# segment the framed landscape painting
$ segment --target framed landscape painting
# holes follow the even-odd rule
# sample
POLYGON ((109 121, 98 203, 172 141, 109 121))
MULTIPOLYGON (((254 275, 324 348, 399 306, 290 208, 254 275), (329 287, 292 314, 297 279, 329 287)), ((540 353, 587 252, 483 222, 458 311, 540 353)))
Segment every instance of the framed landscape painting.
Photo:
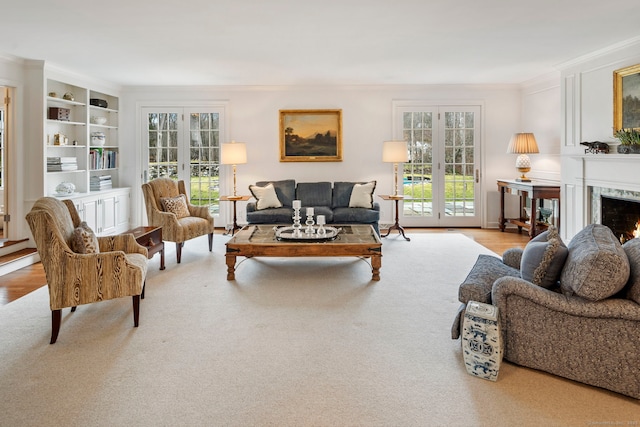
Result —
POLYGON ((621 129, 636 129, 640 128, 640 64, 614 71, 614 133, 621 129))
POLYGON ((280 162, 321 162, 342 161, 342 123, 341 110, 280 110, 280 162))

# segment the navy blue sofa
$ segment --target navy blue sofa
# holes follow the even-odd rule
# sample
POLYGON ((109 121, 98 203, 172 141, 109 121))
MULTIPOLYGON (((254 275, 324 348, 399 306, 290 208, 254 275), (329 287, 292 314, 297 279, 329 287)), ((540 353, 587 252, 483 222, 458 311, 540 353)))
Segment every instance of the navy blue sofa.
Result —
POLYGON ((326 224, 371 224, 379 235, 378 223, 380 216, 380 205, 373 201, 371 209, 358 207, 349 207, 352 190, 355 184, 365 184, 354 182, 313 182, 296 184, 295 180, 282 180, 280 181, 260 181, 255 184, 260 187, 264 187, 270 183, 274 186, 276 194, 283 207, 276 208, 257 209, 257 202, 251 202, 246 205, 247 218, 248 224, 291 224, 293 213, 292 200, 300 200, 302 205, 301 214, 303 224, 306 218, 305 213, 307 207, 314 207, 314 217, 318 215, 325 215, 326 224))

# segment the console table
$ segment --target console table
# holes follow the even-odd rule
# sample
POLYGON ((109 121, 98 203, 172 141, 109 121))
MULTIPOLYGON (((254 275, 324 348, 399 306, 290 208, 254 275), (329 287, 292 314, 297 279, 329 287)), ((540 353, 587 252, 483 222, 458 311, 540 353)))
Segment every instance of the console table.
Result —
MULTIPOLYGON (((527 229, 530 238, 535 237, 538 233, 547 229, 547 225, 542 223, 538 223, 535 217, 538 205, 538 200, 558 200, 558 211, 560 211, 560 186, 555 184, 545 183, 537 181, 526 182, 522 182, 514 180, 497 180, 497 184, 500 192, 500 205, 499 228, 504 232, 506 223, 516 224, 520 232, 523 228, 527 229), (505 207, 504 197, 506 192, 513 193, 517 193, 520 197, 520 209, 518 218, 506 218, 504 213, 505 207), (530 222, 526 222, 525 218, 523 218, 523 210, 527 198, 531 198, 531 215, 530 222)), ((560 228, 560 217, 558 214, 557 219, 557 227, 560 228)))

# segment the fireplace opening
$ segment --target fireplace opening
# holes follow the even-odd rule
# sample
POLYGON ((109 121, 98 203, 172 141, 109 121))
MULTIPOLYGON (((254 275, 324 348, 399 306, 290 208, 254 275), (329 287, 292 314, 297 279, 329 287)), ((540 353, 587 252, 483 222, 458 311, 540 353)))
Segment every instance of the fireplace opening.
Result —
POLYGON ((601 196, 601 224, 608 226, 619 239, 623 243, 637 236, 640 232, 640 202, 632 200, 606 196, 601 196))

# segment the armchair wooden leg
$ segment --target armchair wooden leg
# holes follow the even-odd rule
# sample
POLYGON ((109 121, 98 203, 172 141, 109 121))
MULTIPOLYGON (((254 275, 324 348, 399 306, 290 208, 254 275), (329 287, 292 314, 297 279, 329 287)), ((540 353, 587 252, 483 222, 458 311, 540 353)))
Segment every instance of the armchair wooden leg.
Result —
POLYGON ((60 328, 61 322, 61 310, 59 309, 57 310, 52 310, 52 332, 51 337, 50 344, 54 344, 56 342, 60 328))
POLYGON ((144 299, 145 297, 146 281, 146 279, 143 283, 143 286, 141 295, 141 299, 144 299))
POLYGON ((176 242, 176 249, 177 263, 180 263, 181 261, 181 253, 184 242, 176 242))
POLYGON ((209 251, 212 252, 213 238, 213 233, 209 233, 208 238, 209 247, 209 251))
POLYGON ((134 327, 138 327, 139 321, 140 301, 140 295, 135 295, 132 297, 133 301, 133 305, 134 323, 134 327))

